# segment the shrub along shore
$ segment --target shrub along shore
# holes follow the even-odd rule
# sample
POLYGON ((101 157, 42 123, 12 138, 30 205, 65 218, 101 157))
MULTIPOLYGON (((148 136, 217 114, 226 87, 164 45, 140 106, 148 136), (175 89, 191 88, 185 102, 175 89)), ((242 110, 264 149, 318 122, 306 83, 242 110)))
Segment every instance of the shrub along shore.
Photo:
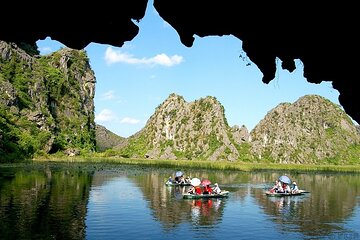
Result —
POLYGON ((103 158, 103 157, 49 157, 45 158, 37 158, 32 161, 39 163, 43 162, 86 163, 102 163, 135 165, 168 168, 195 169, 231 170, 244 171, 250 171, 271 170, 278 171, 283 170, 299 172, 306 172, 310 171, 315 172, 337 172, 360 173, 360 164, 356 165, 341 165, 319 164, 290 164, 268 163, 260 163, 238 162, 216 161, 178 160, 166 160, 144 159, 136 159, 112 157, 103 158))

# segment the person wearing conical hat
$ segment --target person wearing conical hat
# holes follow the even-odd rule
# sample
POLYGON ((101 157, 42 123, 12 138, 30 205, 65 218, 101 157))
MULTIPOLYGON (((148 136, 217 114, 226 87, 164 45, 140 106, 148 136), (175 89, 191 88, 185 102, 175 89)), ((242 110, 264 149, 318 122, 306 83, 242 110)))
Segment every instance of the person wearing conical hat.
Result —
POLYGON ((293 194, 298 192, 299 190, 299 189, 296 182, 294 181, 292 184, 291 193, 293 194))
POLYGON ((221 190, 219 186, 218 187, 218 183, 215 183, 213 188, 212 189, 214 193, 219 194, 221 193, 221 190))

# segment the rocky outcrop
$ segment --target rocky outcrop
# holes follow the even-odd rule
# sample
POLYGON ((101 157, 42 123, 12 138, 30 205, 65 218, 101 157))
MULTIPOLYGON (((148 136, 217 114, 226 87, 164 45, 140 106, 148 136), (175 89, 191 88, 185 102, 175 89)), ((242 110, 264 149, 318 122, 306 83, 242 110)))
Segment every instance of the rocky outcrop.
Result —
POLYGON ((125 155, 132 157, 144 157, 158 159, 197 159, 220 160, 236 161, 242 156, 238 150, 240 144, 247 141, 249 135, 246 126, 230 128, 224 114, 224 108, 216 98, 212 97, 202 98, 193 102, 187 103, 182 96, 175 94, 171 94, 161 105, 156 108, 155 112, 147 122, 146 126, 138 133, 128 139, 128 144, 117 148, 125 155))
POLYGON ((294 104, 286 103, 280 104, 269 112, 250 133, 250 137, 251 153, 262 161, 269 161, 283 163, 332 163, 336 158, 337 164, 360 162, 360 156, 358 151, 351 152, 350 149, 360 144, 360 135, 355 124, 351 120, 347 114, 337 105, 322 97, 317 95, 307 95, 297 100, 294 104))
MULTIPOLYGON (((80 153, 80 150, 95 150, 94 96, 95 90, 95 78, 85 51, 64 48, 50 55, 45 56, 31 55, 16 44, 0 41, 0 110, 2 143, 0 145, 1 160, 25 157, 29 159, 33 154, 54 153, 59 151, 71 152, 71 155, 80 153), (76 149, 68 151, 67 149, 76 149)), ((27 51, 37 52, 27 46, 27 51)))
POLYGON ((96 147, 97 151, 101 152, 114 147, 121 144, 121 143, 126 139, 112 132, 105 127, 101 125, 97 124, 96 127, 96 147))
POLYGON ((307 95, 299 99, 294 103, 282 103, 270 111, 255 127, 250 133, 245 126, 237 126, 229 127, 226 120, 223 106, 213 97, 202 98, 190 103, 186 102, 182 96, 171 94, 162 104, 158 106, 144 128, 115 147, 121 156, 130 157, 145 157, 151 159, 202 159, 214 161, 239 161, 275 163, 316 164, 349 164, 360 163, 360 139, 359 126, 354 124, 341 107, 318 95, 307 95))

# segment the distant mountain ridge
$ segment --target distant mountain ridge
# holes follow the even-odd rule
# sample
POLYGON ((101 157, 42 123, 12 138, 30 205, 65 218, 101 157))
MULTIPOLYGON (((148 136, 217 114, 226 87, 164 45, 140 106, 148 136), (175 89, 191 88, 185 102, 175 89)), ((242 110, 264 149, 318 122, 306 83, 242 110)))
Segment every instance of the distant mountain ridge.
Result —
POLYGON ((158 159, 203 159, 217 161, 221 160, 234 161, 244 161, 261 162, 314 164, 321 163, 328 163, 343 164, 360 162, 360 141, 359 126, 354 125, 348 115, 337 105, 319 95, 307 95, 300 98, 294 103, 282 103, 270 111, 255 127, 250 133, 245 126, 240 127, 236 126, 231 128, 226 121, 223 105, 213 97, 202 98, 193 102, 187 103, 182 96, 173 93, 161 104, 157 108, 143 129, 127 139, 126 143, 113 147, 124 157, 144 157, 158 159))
POLYGON ((124 137, 119 136, 116 134, 107 129, 103 126, 99 124, 97 124, 96 127, 96 150, 101 152, 114 147, 122 143, 125 139, 124 137))

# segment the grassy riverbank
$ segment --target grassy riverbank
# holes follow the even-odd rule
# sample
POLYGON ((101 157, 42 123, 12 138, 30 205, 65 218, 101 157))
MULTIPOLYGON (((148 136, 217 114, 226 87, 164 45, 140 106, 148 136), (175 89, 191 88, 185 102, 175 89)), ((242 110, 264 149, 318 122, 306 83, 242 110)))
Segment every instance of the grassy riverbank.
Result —
POLYGON ((203 169, 226 170, 251 171, 268 170, 283 170, 299 172, 311 171, 320 172, 339 172, 360 173, 360 165, 327 165, 305 164, 283 164, 261 163, 227 162, 200 161, 192 160, 159 160, 119 158, 85 157, 63 157, 59 158, 52 157, 48 158, 34 159, 33 162, 63 162, 67 163, 71 162, 78 163, 103 163, 137 165, 169 168, 186 169, 203 169))

